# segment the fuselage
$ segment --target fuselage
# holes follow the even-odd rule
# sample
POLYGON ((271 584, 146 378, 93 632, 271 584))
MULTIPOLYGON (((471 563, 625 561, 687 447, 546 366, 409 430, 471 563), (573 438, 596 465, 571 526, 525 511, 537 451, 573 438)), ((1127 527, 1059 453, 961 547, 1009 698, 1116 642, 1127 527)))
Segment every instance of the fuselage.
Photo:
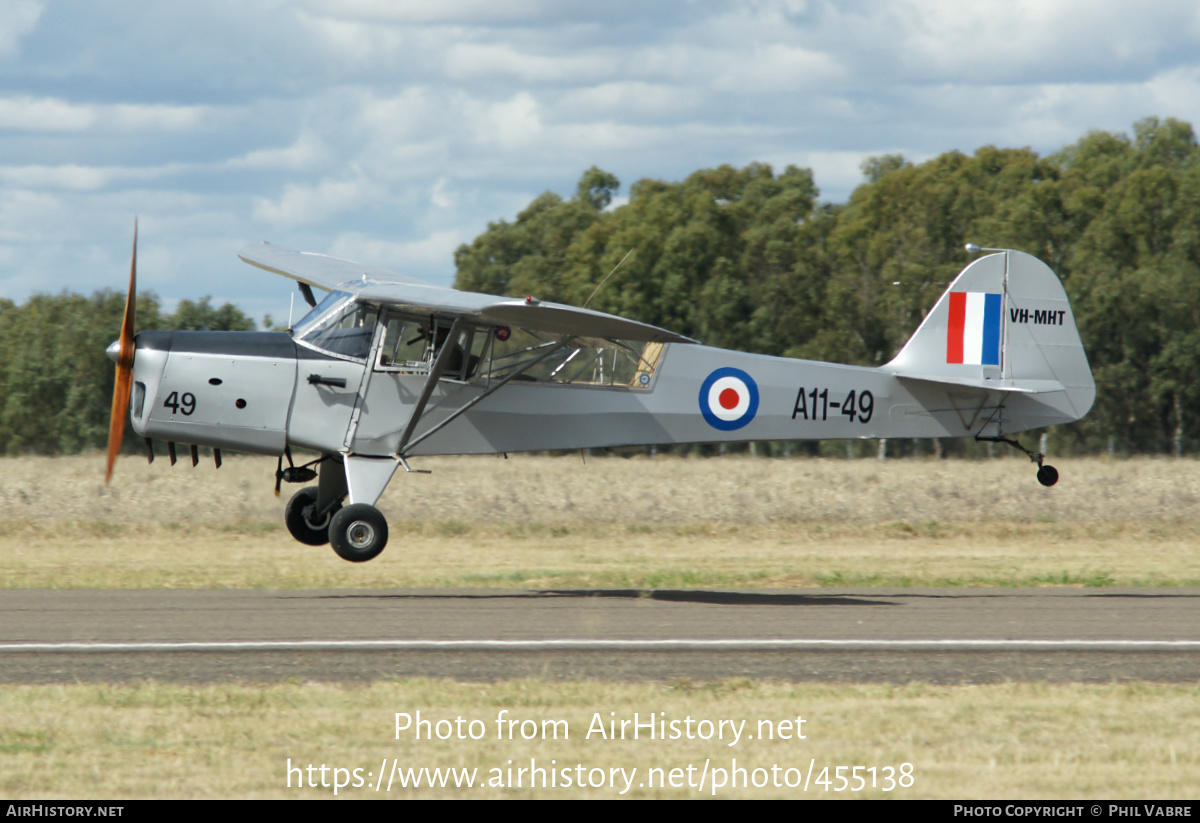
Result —
POLYGON ((1074 420, 1078 415, 1067 392, 1036 396, 974 390, 904 378, 886 370, 749 354, 689 344, 666 344, 658 354, 648 378, 624 384, 563 383, 552 379, 513 380, 488 395, 496 380, 464 374, 438 378, 406 449, 400 441, 429 378, 428 369, 381 369, 378 360, 356 359, 316 350, 283 332, 143 332, 136 337, 131 418, 136 434, 156 440, 277 456, 289 445, 321 452, 376 456, 487 453, 704 442, 994 435, 1074 420))

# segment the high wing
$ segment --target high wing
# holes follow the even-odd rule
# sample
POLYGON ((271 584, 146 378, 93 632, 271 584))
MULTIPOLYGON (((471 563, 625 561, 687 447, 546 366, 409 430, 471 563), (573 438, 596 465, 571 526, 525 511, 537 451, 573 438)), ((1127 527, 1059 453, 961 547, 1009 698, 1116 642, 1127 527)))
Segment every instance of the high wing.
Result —
POLYGON ((246 247, 239 252, 239 257, 245 262, 268 271, 327 290, 352 290, 356 284, 373 281, 406 284, 430 289, 437 288, 408 277, 383 269, 318 253, 295 251, 264 242, 246 247))
POLYGON ((437 286, 383 269, 321 254, 296 251, 263 243, 242 249, 238 256, 249 264, 321 289, 345 291, 355 294, 362 301, 400 308, 411 312, 457 316, 488 325, 508 325, 557 335, 665 343, 697 343, 694 339, 650 325, 600 312, 528 298, 524 300, 464 291, 437 286))

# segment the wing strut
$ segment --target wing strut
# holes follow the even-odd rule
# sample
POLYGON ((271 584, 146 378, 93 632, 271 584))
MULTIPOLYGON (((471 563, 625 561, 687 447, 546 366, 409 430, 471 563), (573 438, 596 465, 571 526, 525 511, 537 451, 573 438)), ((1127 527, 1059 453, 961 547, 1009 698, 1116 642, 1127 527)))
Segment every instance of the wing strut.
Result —
POLYGON ((401 436, 397 450, 398 455, 402 454, 412 434, 424 411, 426 405, 441 375, 453 354, 455 349, 461 347, 460 335, 465 324, 462 317, 456 317, 446 338, 431 368, 421 393, 414 407, 409 420, 401 436))
MULTIPOLYGON (((406 448, 411 449, 444 427, 513 379, 527 371, 570 344, 573 338, 567 336, 538 356, 490 386, 481 394, 454 411, 445 419, 424 432, 409 443, 409 439, 432 389, 432 384, 437 376, 431 371, 430 378, 406 429, 396 453, 403 459, 406 448)), ((440 373, 436 361, 433 369, 440 373)), ((450 347, 444 345, 443 353, 450 347)), ((448 340, 453 338, 453 330, 448 340)), ((456 320, 454 329, 460 321, 456 320)), ((443 357, 439 354, 438 362, 443 357)))

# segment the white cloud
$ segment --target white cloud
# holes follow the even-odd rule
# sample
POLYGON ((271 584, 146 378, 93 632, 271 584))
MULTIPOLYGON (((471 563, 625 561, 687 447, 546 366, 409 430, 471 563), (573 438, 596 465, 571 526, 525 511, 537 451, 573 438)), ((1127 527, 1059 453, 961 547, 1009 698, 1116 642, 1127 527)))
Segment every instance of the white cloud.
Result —
POLYGON ((458 95, 442 96, 423 86, 413 86, 402 90, 399 94, 385 98, 369 96, 359 104, 358 117, 362 127, 392 143, 442 130, 447 123, 446 111, 455 105, 458 95))
POLYGON ((120 104, 116 105, 98 107, 103 125, 117 131, 132 131, 139 132, 149 129, 163 131, 184 131, 213 125, 212 120, 219 112, 212 107, 200 105, 183 106, 163 104, 142 105, 138 104, 120 104))
POLYGON ((207 171, 206 167, 196 164, 167 163, 155 166, 87 166, 75 164, 67 164, 59 166, 34 165, 20 166, 0 166, 0 180, 15 187, 34 190, 44 189, 89 192, 131 184, 150 184, 159 183, 169 178, 196 172, 207 171))
POLYGON ((478 25, 499 22, 524 21, 534 22, 548 11, 560 5, 550 0, 506 0, 500 3, 493 0, 440 0, 436 3, 425 0, 308 0, 307 6, 315 12, 331 16, 378 22, 421 24, 456 22, 478 25))
POLYGON ((0 129, 41 132, 78 132, 92 127, 98 119, 96 107, 86 105, 75 105, 62 99, 22 97, 0 98, 0 129))
POLYGON ((0 57, 9 57, 18 55, 21 38, 34 30, 44 10, 43 4, 32 0, 0 0, 0 57))
POLYGON ((1191 0, 1172 0, 1151 4, 1133 4, 1119 0, 980 0, 968 4, 951 0, 873 3, 864 14, 846 14, 837 27, 848 41, 878 43, 880 52, 909 79, 979 83, 1111 80, 1119 76, 1141 80, 1153 73, 1164 57, 1185 44, 1193 44, 1200 29, 1200 9, 1191 0))
POLYGON ((749 54, 729 54, 713 55, 712 64, 721 68, 713 80, 714 87, 725 91, 742 92, 752 88, 758 94, 805 89, 818 89, 833 82, 841 82, 844 70, 827 54, 792 45, 775 43, 755 47, 749 54))
POLYGON ((702 125, 692 124, 673 124, 669 126, 644 126, 626 123, 614 120, 591 122, 579 122, 557 125, 542 143, 549 147, 554 146, 565 154, 585 157, 596 152, 617 152, 626 151, 635 146, 641 149, 660 148, 679 145, 693 139, 702 132, 710 136, 714 130, 702 125))
POLYGON ((21 189, 0 190, 0 242, 11 243, 19 245, 42 242, 62 230, 61 223, 68 215, 64 208, 64 202, 58 195, 21 189))
POLYGON ((126 132, 187 130, 210 124, 217 110, 207 106, 178 106, 162 104, 117 104, 113 105, 79 104, 56 98, 35 98, 27 96, 0 98, 0 128, 18 131, 64 133, 92 130, 126 132))
POLYGON ((95 190, 107 185, 113 176, 111 170, 77 165, 53 166, 0 167, 0 179, 7 185, 36 189, 53 188, 82 191, 95 190))
POLYGON ((520 51, 508 44, 476 43, 453 44, 446 53, 445 64, 447 75, 452 78, 501 77, 512 77, 528 82, 564 85, 569 83, 612 76, 615 67, 613 59, 602 52, 590 54, 546 55, 533 54, 520 51))
POLYGON ((458 246, 470 239, 458 229, 448 229, 433 232, 417 240, 403 242, 391 241, 354 232, 341 233, 335 239, 329 253, 334 256, 391 269, 399 273, 420 276, 415 270, 426 272, 431 269, 439 269, 446 273, 442 278, 429 278, 440 280, 437 285, 450 285, 453 269, 453 255, 458 246))
POLYGON ((609 82, 567 90, 558 101, 557 109, 566 111, 580 119, 641 118, 656 120, 671 120, 682 117, 689 118, 700 114, 707 96, 700 88, 634 80, 609 82))
POLYGON ((544 189, 570 196, 582 170, 596 164, 631 184, 640 178, 681 179, 697 168, 761 161, 812 167, 824 199, 841 201, 860 183, 864 157, 899 152, 914 162, 953 149, 969 153, 985 143, 1053 151, 1095 128, 1126 131, 1148 114, 1200 122, 1200 7, 1192 0, 1131 4, 1122 0, 852 0, 759 0, 738 4, 617 0, 591 5, 555 0, 322 0, 192 4, 160 10, 129 2, 56 4, 0 0, 0 210, 0 233, 9 238, 5 277, 86 291, 113 282, 88 280, 100 267, 81 250, 106 249, 138 210, 147 231, 157 228, 171 268, 156 287, 165 298, 242 293, 249 306, 276 285, 245 277, 231 253, 266 228, 277 242, 346 254, 423 277, 449 279, 454 248, 498 219, 509 219, 544 189), (232 273, 209 279, 225 263, 232 273))
POLYGON ((1187 120, 1200 130, 1200 67, 1191 66, 1179 68, 1159 74, 1146 84, 1148 98, 1143 98, 1139 101, 1144 108, 1147 115, 1158 113, 1170 112, 1177 118, 1187 120))
POLYGON ((450 190, 450 186, 446 177, 440 177, 433 187, 430 197, 430 199, 434 206, 443 209, 449 209, 455 207, 458 202, 458 197, 450 190))
POLYGON ((262 169, 276 169, 299 171, 314 168, 329 158, 330 152, 318 136, 306 130, 291 145, 281 148, 258 149, 228 161, 227 165, 233 168, 262 169))
POLYGON ((328 219, 341 212, 365 206, 379 197, 373 184, 360 176, 350 180, 323 180, 315 185, 288 184, 279 198, 274 201, 264 198, 256 198, 253 219, 284 229, 317 223, 328 219))
POLYGON ((538 143, 537 139, 543 130, 539 104, 529 92, 520 92, 508 100, 494 103, 476 104, 471 123, 477 140, 482 144, 496 143, 507 149, 531 148, 538 143))
POLYGON ((410 33, 394 27, 353 19, 339 19, 327 16, 317 16, 301 13, 299 20, 316 38, 330 48, 342 60, 359 67, 374 64, 394 65, 397 56, 417 45, 410 33))

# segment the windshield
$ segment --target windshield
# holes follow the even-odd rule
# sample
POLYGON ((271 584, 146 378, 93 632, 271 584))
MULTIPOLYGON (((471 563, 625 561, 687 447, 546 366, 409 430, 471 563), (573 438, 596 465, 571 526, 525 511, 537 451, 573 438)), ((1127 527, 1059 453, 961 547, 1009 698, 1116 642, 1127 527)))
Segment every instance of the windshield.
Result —
POLYGON ((293 326, 294 335, 298 338, 303 336, 316 321, 338 303, 353 297, 348 292, 338 291, 333 291, 328 294, 293 326))
MULTIPOLYGON (((379 314, 379 307, 352 301, 322 316, 318 316, 316 320, 302 329, 297 327, 297 340, 318 349, 335 354, 356 359, 364 359, 369 355, 379 314)), ((343 293, 334 292, 309 315, 316 314, 329 299, 343 293)))

